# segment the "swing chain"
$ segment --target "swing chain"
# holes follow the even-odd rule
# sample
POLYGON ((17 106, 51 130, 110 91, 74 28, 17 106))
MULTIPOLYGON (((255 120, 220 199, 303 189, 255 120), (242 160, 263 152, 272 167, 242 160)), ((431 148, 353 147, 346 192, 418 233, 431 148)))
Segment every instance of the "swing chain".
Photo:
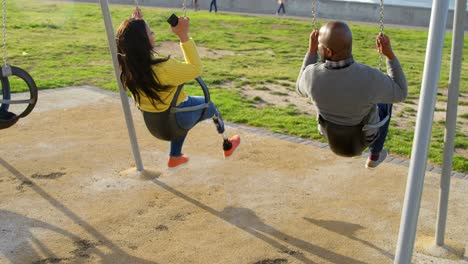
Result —
MULTIPOLYGON (((382 40, 384 37, 383 38, 384 33, 384 0, 380 0, 380 32, 382 35, 382 40)), ((381 51, 378 52, 380 52, 379 61, 379 70, 382 71, 383 55, 381 51)))
POLYGON ((312 0, 312 23, 315 31, 316 30, 318 29, 317 23, 316 4, 316 0, 312 0))
POLYGON ((3 57, 4 67, 2 67, 2 76, 6 77, 12 75, 11 67, 8 65, 7 60, 7 45, 6 38, 7 40, 6 27, 6 0, 3 0, 2 3, 2 12, 3 32, 3 57))
POLYGON ((4 65, 7 65, 6 50, 6 0, 3 0, 2 3, 2 16, 3 28, 2 26, 3 32, 3 57, 4 65))
POLYGON ((184 19, 186 16, 187 11, 186 4, 186 0, 183 0, 183 7, 184 19))

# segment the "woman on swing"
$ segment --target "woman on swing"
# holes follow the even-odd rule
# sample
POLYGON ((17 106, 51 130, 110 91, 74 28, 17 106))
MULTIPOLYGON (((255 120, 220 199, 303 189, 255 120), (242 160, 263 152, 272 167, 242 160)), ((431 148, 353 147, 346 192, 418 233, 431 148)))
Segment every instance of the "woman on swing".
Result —
MULTIPOLYGON (((180 17, 177 26, 172 27, 172 31, 178 36, 185 59, 185 63, 179 62, 169 57, 160 57, 155 51, 155 38, 154 33, 143 19, 139 7, 133 14, 132 18, 126 19, 119 27, 116 36, 119 64, 122 72, 120 77, 123 84, 131 93, 140 110, 146 115, 164 112, 169 108, 179 85, 192 80, 201 75, 202 69, 201 61, 195 43, 189 36, 189 17, 180 17)), ((205 111, 201 110, 177 113, 176 118, 177 123, 181 128, 189 129, 193 127, 200 121, 213 118, 217 126, 218 133, 223 134, 225 129, 220 113, 214 104, 210 102, 209 106, 205 111)), ((188 162, 189 158, 181 152, 185 138, 185 136, 170 142, 170 152, 167 164, 169 168, 177 167, 188 162)), ((205 98, 198 96, 188 96, 182 88, 176 103, 177 108, 183 108, 197 106, 205 103, 205 98)), ((229 139, 228 147, 224 146, 224 158, 230 157, 240 144, 240 137, 236 135, 229 139)), ((146 124, 150 130, 150 124, 146 124)))

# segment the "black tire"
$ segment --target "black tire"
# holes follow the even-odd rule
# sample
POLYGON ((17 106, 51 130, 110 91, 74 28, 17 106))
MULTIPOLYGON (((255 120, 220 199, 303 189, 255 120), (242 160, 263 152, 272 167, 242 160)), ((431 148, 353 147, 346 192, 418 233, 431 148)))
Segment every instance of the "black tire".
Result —
MULTIPOLYGON (((2 99, 5 100, 10 100, 11 98, 10 88, 10 84, 8 78, 6 77, 0 76, 1 80, 2 90, 1 88, 2 94, 2 99)), ((2 112, 7 112, 9 108, 9 104, 0 104, 0 110, 4 111, 2 112)))
POLYGON ((29 87, 30 97, 31 101, 27 107, 19 116, 21 118, 26 117, 34 108, 37 102, 38 98, 38 90, 35 82, 29 73, 19 67, 11 66, 12 70, 12 74, 24 80, 28 86, 29 87))

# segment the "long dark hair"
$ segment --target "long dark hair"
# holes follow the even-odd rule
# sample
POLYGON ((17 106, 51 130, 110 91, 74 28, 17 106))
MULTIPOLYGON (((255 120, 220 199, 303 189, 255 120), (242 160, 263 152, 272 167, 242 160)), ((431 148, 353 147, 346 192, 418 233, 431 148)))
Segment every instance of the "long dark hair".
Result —
POLYGON ((157 92, 168 90, 169 86, 164 86, 160 84, 156 75, 152 68, 153 65, 169 60, 169 58, 154 58, 153 55, 154 52, 147 34, 145 21, 141 19, 129 18, 124 21, 120 26, 117 32, 116 36, 118 59, 121 71, 120 78, 123 84, 132 94, 136 102, 140 104, 140 93, 142 93, 150 99, 152 105, 156 107, 155 100, 161 103, 163 103, 157 92))

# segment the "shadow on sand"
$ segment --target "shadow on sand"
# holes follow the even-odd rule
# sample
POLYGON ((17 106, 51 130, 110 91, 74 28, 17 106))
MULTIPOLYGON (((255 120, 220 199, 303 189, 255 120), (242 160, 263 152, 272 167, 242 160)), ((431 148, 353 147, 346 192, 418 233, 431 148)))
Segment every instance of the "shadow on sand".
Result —
MULTIPOLYGON (((0 158, 0 164, 22 183, 26 183, 22 188, 30 188, 76 224, 82 227, 90 236, 94 238, 92 241, 81 238, 61 228, 30 218, 8 211, 0 210, 0 222, 1 240, 6 239, 10 236, 17 240, 20 237, 28 237, 30 241, 25 240, 21 244, 21 255, 30 255, 32 259, 37 259, 32 263, 58 263, 59 260, 73 260, 73 263, 87 263, 87 259, 92 255, 99 257, 101 263, 144 264, 156 264, 156 262, 142 259, 128 254, 103 235, 99 231, 61 203, 61 202, 54 198, 2 158, 0 158), (72 257, 57 257, 43 242, 38 240, 31 231, 33 228, 40 228, 49 230, 63 235, 72 240, 74 245, 77 249, 71 252, 72 257), (15 230, 8 229, 9 222, 16 226, 21 224, 21 228, 11 228, 15 230), (101 251, 98 247, 106 247, 106 252, 101 251), (40 254, 34 249, 33 245, 40 249, 40 254), (40 256, 46 256, 45 258, 40 256)), ((0 247, 0 252, 4 255, 13 263, 18 263, 15 251, 9 252, 3 252, 0 247)))

